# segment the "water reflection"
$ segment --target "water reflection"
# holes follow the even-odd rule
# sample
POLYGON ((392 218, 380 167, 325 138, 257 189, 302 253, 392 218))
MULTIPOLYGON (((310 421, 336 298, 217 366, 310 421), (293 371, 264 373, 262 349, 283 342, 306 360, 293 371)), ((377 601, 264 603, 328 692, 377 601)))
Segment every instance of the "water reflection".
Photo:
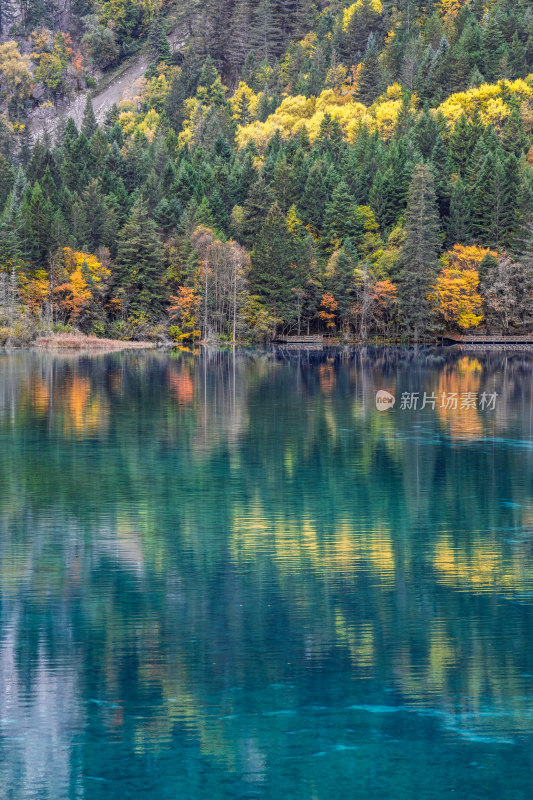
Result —
POLYGON ((0 356, 0 781, 6 797, 108 797, 119 790, 129 797, 277 797, 286 792, 297 798, 363 795, 386 798, 438 797, 456 782, 464 796, 526 797, 531 759, 533 665, 532 632, 533 565, 532 358, 526 353, 367 349, 332 352, 140 353, 82 356, 21 353, 0 356), (383 387, 396 393, 498 392, 496 409, 376 410, 374 393, 383 387))

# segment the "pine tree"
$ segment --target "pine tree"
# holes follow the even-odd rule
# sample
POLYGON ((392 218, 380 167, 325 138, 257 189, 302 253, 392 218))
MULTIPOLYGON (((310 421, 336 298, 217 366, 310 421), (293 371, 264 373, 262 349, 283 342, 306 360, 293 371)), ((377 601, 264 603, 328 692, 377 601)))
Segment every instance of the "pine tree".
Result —
POLYGON ((26 168, 31 158, 31 136, 28 124, 27 124, 22 127, 19 160, 23 167, 26 168))
POLYGON ((356 241, 362 232, 360 223, 356 213, 356 206, 347 184, 342 180, 334 189, 330 201, 326 204, 324 218, 324 240, 326 252, 330 252, 341 247, 344 240, 350 238, 356 241))
POLYGON ((369 201, 376 214, 380 226, 384 229, 390 228, 395 224, 405 208, 410 179, 412 174, 413 166, 404 143, 400 140, 399 142, 392 142, 388 154, 388 166, 377 172, 369 194, 369 201))
POLYGON ((517 229, 519 193, 517 187, 519 183, 518 164, 516 157, 511 154, 503 161, 498 153, 489 152, 482 165, 472 190, 472 227, 475 238, 479 243, 496 247, 510 244, 517 229))
POLYGON ((450 202, 450 212, 447 231, 447 243, 450 248, 456 243, 463 244, 468 244, 471 239, 471 218, 470 204, 465 185, 459 176, 453 185, 450 202))
POLYGON ((252 11, 250 0, 237 0, 233 9, 230 24, 230 34, 228 44, 228 59, 234 75, 238 76, 252 45, 251 40, 251 33, 252 11))
POLYGON ((82 229, 79 231, 80 239, 79 245, 84 248, 88 248, 89 252, 95 252, 96 249, 105 243, 106 221, 108 212, 103 194, 102 194, 99 181, 96 179, 92 179, 83 191, 80 200, 80 207, 82 223, 82 229))
POLYGON ((156 13, 150 27, 147 42, 147 53, 149 61, 149 74, 155 74, 157 65, 162 62, 167 63, 171 62, 172 54, 168 40, 163 28, 160 15, 156 13))
POLYGON ((262 299, 274 315, 288 322, 294 322, 296 306, 292 289, 297 287, 297 280, 293 263, 294 255, 293 240, 287 226, 285 218, 276 202, 270 209, 259 234, 256 239, 252 253, 252 266, 250 278, 253 292, 262 299))
POLYGON ((56 153, 52 152, 48 142, 43 139, 42 141, 37 141, 33 148, 30 161, 26 170, 26 177, 29 183, 33 183, 36 181, 41 181, 48 166, 56 185, 60 183, 60 178, 57 158, 56 153))
POLYGON ((450 58, 450 46, 446 36, 442 35, 438 48, 434 55, 430 68, 429 83, 431 87, 431 94, 435 102, 445 97, 450 93, 451 89, 450 58))
POLYGON ((496 80, 498 76, 498 66, 503 55, 505 46, 505 40, 502 32, 496 14, 490 14, 488 22, 483 33, 483 43, 482 48, 483 66, 482 71, 488 81, 492 82, 496 80))
POLYGON ((477 66, 474 66, 468 77, 467 84, 468 88, 477 88, 482 85, 485 81, 484 77, 480 71, 477 66))
POLYGON ((272 183, 272 188, 275 197, 283 213, 286 213, 291 205, 295 203, 297 199, 294 182, 292 180, 291 169, 285 156, 279 154, 275 165, 272 183))
POLYGON ((88 140, 84 133, 81 133, 77 139, 73 141, 68 150, 61 169, 61 175, 66 186, 72 192, 76 191, 80 193, 87 184, 96 168, 97 164, 94 155, 91 150, 88 140))
POLYGON ((418 117, 412 131, 412 136, 420 152, 424 159, 429 159, 436 143, 437 136, 439 135, 439 126, 434 115, 430 113, 428 106, 426 105, 423 111, 418 117))
POLYGON ((72 117, 69 117, 65 126, 63 133, 62 140, 61 144, 64 152, 66 153, 70 152, 72 145, 78 137, 79 133, 77 129, 76 125, 72 117))
POLYGON ((204 195, 194 214, 194 223, 196 227, 200 225, 210 229, 216 229, 216 222, 209 202, 206 196, 204 195))
POLYGON ((92 100, 88 94, 83 116, 81 131, 86 137, 87 139, 91 139, 98 129, 98 124, 95 115, 92 100))
POLYGON ((442 219, 448 216, 450 203, 450 164, 447 149, 441 134, 439 132, 431 157, 431 165, 433 168, 435 179, 435 188, 440 217, 442 219))
POLYGON ((518 107, 514 105, 509 116, 504 125, 501 136, 501 144, 504 149, 518 157, 527 150, 528 144, 528 139, 520 112, 518 107))
POLYGON ((378 20, 380 13, 370 0, 362 0, 356 6, 355 11, 352 15, 345 30, 341 19, 336 27, 335 33, 337 37, 337 46, 339 50, 339 54, 348 64, 356 64, 360 61, 367 44, 369 37, 375 28, 379 26, 378 20))
POLYGON ((52 228, 53 210, 49 200, 44 195, 40 185, 37 181, 31 189, 28 185, 22 205, 21 211, 24 222, 24 231, 26 250, 26 254, 34 267, 44 267, 48 259, 52 242, 52 228))
POLYGON ((379 61, 377 48, 373 39, 367 48, 362 65, 357 87, 357 99, 369 107, 380 94, 382 90, 382 73, 379 61))
POLYGON ((401 255, 401 267, 398 283, 398 295, 401 318, 410 336, 416 341, 428 333, 431 327, 431 308, 428 295, 436 277, 440 247, 440 223, 437 206, 432 169, 428 165, 420 164, 415 167, 409 189, 406 216, 405 239, 401 255))
POLYGON ((473 135, 472 126, 469 122, 464 114, 463 114, 456 123, 451 132, 449 139, 449 147, 451 159, 454 166, 461 176, 465 177, 469 163, 471 151, 473 146, 473 135))
POLYGON ((273 0, 259 0, 254 12, 254 16, 252 32, 252 43, 257 57, 260 62, 272 63, 276 57, 280 54, 282 47, 282 33, 276 20, 274 15, 273 4, 273 0))
POLYGON ((62 211, 59 207, 54 213, 52 220, 51 231, 51 249, 55 252, 59 248, 67 244, 69 237, 69 228, 62 211))
POLYGON ((164 311, 167 294, 164 282, 164 270, 160 243, 155 225, 142 201, 136 201, 127 223, 119 232, 117 244, 117 256, 115 264, 115 287, 123 289, 128 312, 135 315, 143 315, 152 320, 160 318, 164 311))
POLYGON ((476 241, 494 246, 494 231, 493 226, 494 206, 496 190, 495 181, 496 160, 492 152, 488 152, 477 175, 472 190, 472 229, 476 241))
POLYGON ((59 204, 59 194, 57 186, 52 176, 50 168, 47 164, 47 166, 42 179, 40 182, 43 193, 50 203, 53 209, 59 204))
POLYGON ((489 150, 484 138, 479 138, 476 142, 471 155, 468 166, 467 164, 465 179, 467 186, 471 188, 474 185, 478 178, 479 174, 489 150))
POLYGON ((333 255, 326 272, 326 287, 331 293, 337 302, 337 314, 340 319, 342 326, 346 329, 354 313, 354 306, 357 300, 357 295, 361 281, 362 273, 358 270, 359 258, 357 251, 351 239, 347 238, 338 252, 333 255))
POLYGON ((509 49, 509 68, 511 73, 511 77, 515 79, 525 77, 528 70, 526 54, 526 50, 519 39, 518 33, 515 29, 509 49))
POLYGON ((27 185, 23 169, 19 166, 11 192, 6 201, 0 224, 0 263, 5 264, 19 262, 23 257, 27 249, 25 246, 26 238, 24 230, 24 222, 21 211, 27 185))
POLYGON ((337 181, 330 172, 330 168, 326 159, 317 159, 310 168, 308 176, 303 193, 299 200, 298 208, 304 221, 311 225, 315 233, 320 234, 324 223, 324 216, 326 204, 337 181))
POLYGON ((243 244, 248 247, 253 247, 255 240, 261 229, 265 221, 268 211, 272 204, 273 197, 270 189, 262 177, 252 185, 244 203, 243 210, 243 217, 242 236, 243 244))
POLYGON ((0 213, 1 215, 8 197, 10 195, 13 185, 15 176, 13 167, 4 156, 0 154, 0 213))

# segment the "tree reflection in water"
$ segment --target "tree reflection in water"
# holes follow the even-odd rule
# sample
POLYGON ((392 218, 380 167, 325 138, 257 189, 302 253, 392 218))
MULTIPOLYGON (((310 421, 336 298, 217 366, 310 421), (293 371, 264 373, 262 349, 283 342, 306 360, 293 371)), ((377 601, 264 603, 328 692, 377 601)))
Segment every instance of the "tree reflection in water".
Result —
POLYGON ((468 352, 456 349, 349 348, 336 351, 121 353, 102 356, 17 353, 0 355, 0 705, 0 782, 10 797, 107 797, 118 788, 128 797, 258 797, 333 798, 360 791, 379 798, 433 797, 457 784, 466 797, 526 798, 533 722, 530 700, 533 681, 531 544, 533 540, 532 357, 526 352, 468 352), (495 410, 400 409, 402 392, 467 393, 498 392, 495 410), (374 393, 383 387, 396 394, 394 410, 377 412, 374 393))

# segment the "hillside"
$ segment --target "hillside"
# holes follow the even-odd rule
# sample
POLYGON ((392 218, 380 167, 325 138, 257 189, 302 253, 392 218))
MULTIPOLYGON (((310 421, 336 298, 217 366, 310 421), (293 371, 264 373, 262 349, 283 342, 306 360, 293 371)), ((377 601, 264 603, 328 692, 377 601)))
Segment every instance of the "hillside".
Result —
POLYGON ((533 16, 529 3, 443 1, 430 6, 408 0, 397 5, 379 0, 311 4, 305 0, 189 0, 181 3, 128 0, 23 3, 14 0, 0 5, 0 85, 3 107, 0 122, 0 281, 0 341, 30 338, 40 330, 76 326, 84 332, 122 338, 267 340, 276 330, 321 332, 364 339, 371 335, 423 339, 445 330, 531 331, 533 323, 533 73, 533 16))
MULTIPOLYGON (((142 51, 125 60, 116 67, 107 71, 93 89, 87 85, 63 98, 59 104, 44 104, 48 107, 32 109, 28 114, 28 122, 32 143, 47 133, 53 140, 58 128, 65 125, 68 119, 72 118, 78 129, 82 124, 84 111, 88 97, 91 101, 97 122, 101 125, 105 120, 106 114, 116 105, 129 99, 137 97, 142 85, 142 80, 149 66, 149 55, 142 51)), ((187 37, 182 25, 179 25, 169 31, 168 38, 172 53, 177 54, 186 43, 187 37)))

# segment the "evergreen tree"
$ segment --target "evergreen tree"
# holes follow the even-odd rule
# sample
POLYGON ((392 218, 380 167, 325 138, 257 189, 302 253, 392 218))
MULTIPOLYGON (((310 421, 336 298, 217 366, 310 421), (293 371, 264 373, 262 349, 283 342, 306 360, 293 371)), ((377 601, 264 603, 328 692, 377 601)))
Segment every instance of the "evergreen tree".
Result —
POLYGON ((69 231, 67 223, 62 211, 59 207, 53 215, 51 227, 51 249, 54 251, 61 247, 66 246, 69 238, 69 231))
POLYGON ((295 299, 291 289, 297 288, 296 272, 293 265, 294 253, 293 240, 287 226, 285 218, 276 202, 271 208, 256 240, 252 253, 252 266, 250 279, 253 292, 261 298, 275 316, 287 322, 294 322, 296 311, 295 299))
POLYGON ((98 124, 95 115, 92 100, 88 94, 83 116, 81 131, 87 139, 91 139, 98 129, 98 124))
POLYGON ((257 57, 260 62, 271 63, 280 54, 282 47, 282 33, 276 20, 274 15, 273 0, 259 0, 254 11, 254 17, 252 31, 252 44, 257 57))
POLYGON ((242 238, 243 244, 248 247, 252 247, 264 223, 273 199, 272 193, 263 178, 259 178, 252 186, 246 198, 243 208, 243 215, 242 238))
POLYGON ((149 74, 155 74, 157 65, 162 62, 167 63, 171 61, 172 56, 168 40, 163 28, 160 15, 156 13, 150 27, 147 42, 147 53, 149 61, 149 74))
POLYGON ((41 183, 41 187, 45 196, 49 201, 52 208, 58 207, 59 199, 59 194, 57 186, 52 176, 50 168, 47 164, 41 183))
POLYGON ((346 183, 342 180, 334 189, 330 201, 326 204, 324 218, 324 240, 326 252, 330 252, 341 247, 344 240, 349 239, 357 240, 362 232, 360 222, 356 212, 356 206, 353 198, 346 183))
POLYGON ((79 232, 80 242, 80 246, 89 250, 89 252, 94 252, 97 248, 106 243, 106 223, 108 214, 108 210, 99 183, 98 179, 92 179, 83 191, 80 200, 80 215, 82 222, 82 226, 79 232))
POLYGON ((419 164, 415 168, 409 188, 406 216, 405 239, 401 255, 401 267, 398 283, 398 295, 400 311, 403 324, 416 343, 431 330, 431 308, 428 295, 436 277, 440 247, 440 223, 437 206, 432 169, 427 165, 419 164))
POLYGON ((496 154, 489 152, 485 158, 472 191, 472 229, 477 242, 496 247, 509 244, 517 228, 518 202, 517 185, 519 181, 517 160, 515 156, 511 155, 504 161, 496 154))
POLYGON ((31 158, 31 136, 28 124, 23 126, 21 134, 21 143, 20 147, 19 160, 23 167, 26 168, 31 158))
POLYGON ((357 99, 361 102, 368 106, 372 104, 382 91, 382 75, 377 48, 373 39, 368 46, 362 65, 357 87, 357 99))
POLYGON ((520 112, 519 108, 514 104, 511 113, 505 122, 501 136, 501 144, 504 149, 518 157, 528 148, 528 139, 520 112))
POLYGON ((164 312, 167 294, 164 282, 164 270, 160 243, 155 225, 142 201, 137 201, 126 224, 119 232, 117 242, 117 256, 115 264, 115 288, 123 290, 128 313, 135 315, 142 315, 153 320, 159 319, 164 312))
POLYGON ((4 156, 0 154, 0 213, 1 215, 8 197, 10 195, 14 181, 14 169, 4 156))
POLYGON ((28 185, 22 204, 21 211, 24 222, 25 254, 36 268, 41 268, 45 266, 49 256, 52 243, 52 228, 53 210, 49 200, 44 195, 40 185, 37 181, 31 189, 28 185))
POLYGON ((464 178, 466 174, 473 145, 473 133, 472 126, 464 114, 463 114, 454 126, 449 137, 449 148, 452 164, 459 174, 464 178))
POLYGON ((88 140, 83 132, 71 144, 66 153, 61 169, 61 176, 67 188, 72 192, 76 191, 80 193, 89 181, 97 166, 95 157, 91 150, 88 140))
POLYGON ((453 185, 450 202, 450 212, 447 231, 447 243, 450 248, 456 243, 463 244, 468 244, 471 239, 471 218, 470 204, 465 185, 459 176, 453 185))
POLYGON ((276 161, 274 169, 272 184, 272 188, 275 197, 283 213, 287 212, 290 206, 294 204, 298 198, 296 197, 295 185, 292 179, 292 172, 285 156, 280 155, 276 161))
POLYGON ((230 24, 230 34, 228 44, 228 58, 234 76, 238 76, 248 54, 252 47, 252 8, 250 0, 236 0, 232 13, 230 24))
POLYGON ((302 217, 313 229, 317 234, 321 233, 324 222, 324 216, 326 204, 337 181, 335 174, 330 171, 330 167, 325 159, 317 159, 310 168, 308 176, 303 193, 299 201, 298 207, 302 217))
POLYGON ((326 286, 337 302, 337 314, 344 329, 346 329, 354 313, 354 307, 356 303, 363 273, 358 269, 359 257, 353 242, 347 237, 340 250, 332 256, 326 273, 327 279, 326 286))
POLYGON ((22 167, 19 167, 15 177, 14 183, 10 194, 6 201, 5 206, 0 222, 0 263, 5 264, 19 262, 26 252, 25 243, 26 239, 22 214, 22 204, 25 196, 27 184, 22 167))
POLYGON ((526 77, 528 69, 526 51, 519 38, 517 31, 515 29, 509 49, 509 70, 513 79, 526 77))
POLYGON ((435 180, 435 188, 440 217, 443 219, 449 215, 450 199, 450 162, 444 140, 439 132, 431 156, 431 165, 433 169, 435 180))
POLYGON ((483 66, 482 71, 488 81, 491 82, 497 79, 498 66, 504 53, 505 43, 505 39, 499 25, 498 19, 496 14, 491 14, 483 32, 483 41, 482 50, 483 66))

